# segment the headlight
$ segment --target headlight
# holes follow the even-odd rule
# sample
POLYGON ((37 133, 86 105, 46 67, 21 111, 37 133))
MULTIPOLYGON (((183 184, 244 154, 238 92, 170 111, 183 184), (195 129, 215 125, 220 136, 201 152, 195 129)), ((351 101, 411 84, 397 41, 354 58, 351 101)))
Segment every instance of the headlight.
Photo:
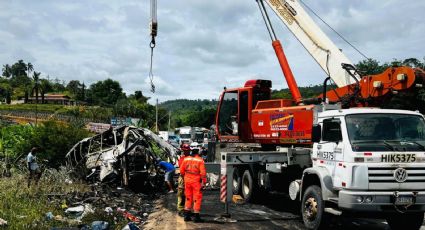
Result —
POLYGON ((373 197, 371 196, 366 196, 364 200, 365 203, 369 203, 373 202, 373 197))
POLYGON ((358 196, 356 199, 356 200, 358 203, 362 203, 363 201, 363 197, 362 196, 358 196))

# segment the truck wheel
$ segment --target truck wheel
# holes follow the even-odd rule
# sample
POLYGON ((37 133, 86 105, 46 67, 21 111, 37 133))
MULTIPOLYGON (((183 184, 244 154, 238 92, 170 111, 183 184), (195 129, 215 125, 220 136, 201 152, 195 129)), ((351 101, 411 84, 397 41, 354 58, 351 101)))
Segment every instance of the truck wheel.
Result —
POLYGON ((314 230, 319 229, 325 225, 323 220, 324 214, 324 202, 322 198, 322 194, 320 186, 315 185, 310 185, 305 191, 303 195, 301 206, 301 211, 304 224, 307 229, 312 229, 314 230))
POLYGON ((242 177, 241 185, 242 195, 245 201, 248 202, 252 200, 253 196, 253 192, 254 188, 253 179, 251 173, 250 174, 249 170, 245 170, 242 177))
POLYGON ((391 229, 396 230, 402 229, 405 230, 418 230, 422 226, 424 219, 424 213, 422 212, 415 212, 413 213, 392 213, 387 215, 386 219, 391 229))
POLYGON ((240 194, 241 190, 241 176, 240 169, 235 167, 233 171, 232 189, 233 194, 236 195, 240 194))

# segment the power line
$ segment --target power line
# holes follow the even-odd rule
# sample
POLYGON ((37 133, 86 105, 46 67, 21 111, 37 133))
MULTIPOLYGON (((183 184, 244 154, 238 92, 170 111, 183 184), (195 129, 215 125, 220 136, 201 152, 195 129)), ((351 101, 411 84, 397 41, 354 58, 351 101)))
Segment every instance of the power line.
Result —
POLYGON ((302 4, 318 18, 328 27, 334 32, 342 39, 354 49, 361 55, 366 59, 370 59, 356 47, 352 44, 343 36, 339 33, 324 20, 311 8, 305 3, 304 4, 303 0, 299 0, 302 4))

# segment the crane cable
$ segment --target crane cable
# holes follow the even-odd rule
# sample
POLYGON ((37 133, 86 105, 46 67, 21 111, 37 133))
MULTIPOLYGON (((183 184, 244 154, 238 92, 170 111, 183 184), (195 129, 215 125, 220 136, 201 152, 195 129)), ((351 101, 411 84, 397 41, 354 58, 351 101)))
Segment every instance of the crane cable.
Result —
POLYGON ((310 11, 320 20, 335 33, 343 40, 355 50, 366 59, 370 59, 356 47, 351 43, 343 36, 332 27, 323 19, 311 8, 305 3, 304 2, 303 0, 298 0, 310 11))
POLYGON ((151 87, 151 92, 154 93, 155 93, 155 86, 153 82, 153 76, 154 78, 153 71, 153 66, 152 68, 153 62, 153 51, 155 47, 155 41, 153 36, 151 43, 150 44, 151 52, 150 61, 150 65, 149 76, 151 87))
POLYGON ((155 86, 153 82, 154 75, 153 74, 153 51, 156 45, 155 38, 157 35, 158 26, 157 19, 157 1, 155 0, 151 0, 151 12, 150 31, 151 39, 150 46, 151 50, 150 63, 150 67, 149 76, 151 87, 151 92, 154 93, 155 93, 155 86))

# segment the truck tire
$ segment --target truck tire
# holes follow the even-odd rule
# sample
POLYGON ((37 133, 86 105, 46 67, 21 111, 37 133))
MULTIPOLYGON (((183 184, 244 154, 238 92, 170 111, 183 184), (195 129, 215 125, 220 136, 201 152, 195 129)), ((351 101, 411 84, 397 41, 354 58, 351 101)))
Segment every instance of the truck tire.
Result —
POLYGON ((321 229, 325 228, 324 214, 324 202, 322 196, 322 192, 320 187, 316 185, 312 185, 307 188, 303 194, 301 206, 301 212, 303 221, 306 228, 314 230, 321 229))
POLYGON ((241 182, 242 180, 240 170, 239 168, 235 167, 233 170, 232 190, 232 191, 234 195, 239 195, 241 192, 241 182))
POLYGON ((252 200, 255 186, 254 185, 254 181, 252 176, 249 170, 245 170, 242 177, 241 184, 242 195, 245 201, 245 202, 249 202, 252 200))
POLYGON ((391 229, 396 230, 402 229, 405 230, 416 230, 420 229, 423 223, 424 219, 424 213, 422 212, 414 212, 412 213, 392 213, 387 215, 386 218, 387 222, 391 229))

